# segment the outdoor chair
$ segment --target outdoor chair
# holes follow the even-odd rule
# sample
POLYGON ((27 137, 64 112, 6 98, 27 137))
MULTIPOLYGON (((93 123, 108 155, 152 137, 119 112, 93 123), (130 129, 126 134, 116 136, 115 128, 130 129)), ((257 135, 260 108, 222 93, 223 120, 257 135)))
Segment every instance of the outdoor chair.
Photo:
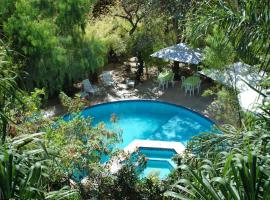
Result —
POLYGON ((198 95, 200 93, 201 85, 201 80, 200 80, 196 87, 198 95))
POLYGON ((185 76, 181 76, 181 89, 185 88, 184 87, 183 83, 185 80, 186 79, 185 76))
POLYGON ((127 87, 130 88, 128 87, 134 88, 135 86, 135 81, 133 80, 127 79, 126 82, 127 87))
POLYGON ((158 87, 163 89, 164 91, 165 87, 166 85, 167 87, 167 81, 163 79, 158 79, 158 85, 159 83, 158 87))
POLYGON ((114 82, 111 75, 110 71, 105 71, 101 74, 101 78, 102 80, 106 86, 110 86, 114 85, 114 82))
POLYGON ((82 81, 82 88, 83 90, 81 94, 82 97, 89 96, 87 95, 92 94, 94 95, 98 90, 98 88, 90 83, 89 79, 86 79, 82 81))
POLYGON ((187 84, 186 86, 185 84, 185 96, 186 96, 188 92, 190 95, 190 96, 195 94, 194 93, 195 88, 191 85, 187 84))
MULTIPOLYGON (((168 82, 169 84, 170 82, 173 88, 175 84, 174 77, 174 73, 171 72, 172 74, 169 81, 168 82)), ((167 87, 168 87, 168 86, 167 85, 167 87)))

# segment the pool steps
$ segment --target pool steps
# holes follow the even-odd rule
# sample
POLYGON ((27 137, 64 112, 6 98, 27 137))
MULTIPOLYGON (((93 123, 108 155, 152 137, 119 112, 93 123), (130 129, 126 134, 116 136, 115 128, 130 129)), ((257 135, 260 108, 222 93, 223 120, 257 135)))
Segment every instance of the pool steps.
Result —
MULTIPOLYGON (((142 147, 144 148, 148 148, 167 149, 171 149, 175 150, 177 154, 180 154, 184 152, 185 148, 185 146, 180 142, 159 141, 155 140, 141 140, 135 139, 137 140, 134 140, 126 147, 124 149, 125 152, 130 154, 138 150, 138 148, 142 147)), ((119 158, 112 158, 110 162, 110 169, 112 173, 116 173, 121 167, 121 163, 124 159, 125 158, 121 158, 117 157, 119 158)), ((170 163, 174 168, 175 166, 175 165, 171 160, 170 163)), ((169 160, 165 159, 163 159, 167 161, 169 160)), ((152 159, 153 161, 153 158, 149 158, 152 159)))

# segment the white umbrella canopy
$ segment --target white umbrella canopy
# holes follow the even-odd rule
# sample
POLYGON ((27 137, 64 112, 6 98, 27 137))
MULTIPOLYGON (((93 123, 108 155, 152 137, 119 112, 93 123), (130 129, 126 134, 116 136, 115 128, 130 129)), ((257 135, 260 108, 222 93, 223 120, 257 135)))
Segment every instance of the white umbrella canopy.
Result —
POLYGON ((171 60, 185 63, 192 64, 198 64, 201 62, 202 58, 202 54, 200 50, 198 49, 193 49, 191 48, 187 45, 183 43, 179 43, 179 44, 162 49, 150 55, 152 57, 156 57, 158 58, 171 60))
POLYGON ((223 70, 209 69, 203 69, 201 73, 206 76, 216 81, 228 86, 234 86, 234 84, 238 81, 242 80, 247 83, 253 87, 255 87, 258 82, 262 80, 263 76, 263 74, 259 73, 257 73, 253 67, 249 65, 239 62, 238 62, 229 66, 225 69, 222 71, 223 70))
POLYGON ((240 104, 243 109, 248 110, 255 112, 258 112, 257 105, 262 103, 263 99, 263 96, 255 90, 252 88, 254 88, 258 89, 257 84, 262 80, 263 76, 263 74, 257 73, 253 67, 249 65, 239 62, 238 62, 231 65, 226 69, 223 71, 212 69, 203 69, 200 73, 218 82, 228 86, 230 87, 234 87, 239 91, 238 95, 238 99, 240 104))

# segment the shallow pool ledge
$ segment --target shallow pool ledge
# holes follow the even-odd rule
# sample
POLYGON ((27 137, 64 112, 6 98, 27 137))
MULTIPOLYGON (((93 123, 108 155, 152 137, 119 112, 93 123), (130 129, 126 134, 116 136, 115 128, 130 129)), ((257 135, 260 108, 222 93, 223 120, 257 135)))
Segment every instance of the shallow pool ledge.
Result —
MULTIPOLYGON (((184 152, 185 148, 185 146, 180 142, 161 141, 155 140, 143 140, 135 139, 137 140, 133 140, 128 146, 127 145, 124 149, 125 152, 131 154, 136 151, 139 149, 137 148, 147 148, 166 149, 173 149, 177 154, 181 154, 184 152)), ((116 173, 122 166, 121 162, 125 159, 122 157, 115 157, 111 159, 110 164, 110 170, 112 173, 116 173)))
POLYGON ((127 153, 132 153, 136 151, 137 149, 141 147, 146 148, 152 148, 167 149, 171 149, 175 150, 177 154, 180 154, 184 152, 185 148, 185 146, 180 142, 161 141, 155 140, 141 140, 135 139, 137 140, 133 140, 129 145, 124 148, 124 151, 127 153))

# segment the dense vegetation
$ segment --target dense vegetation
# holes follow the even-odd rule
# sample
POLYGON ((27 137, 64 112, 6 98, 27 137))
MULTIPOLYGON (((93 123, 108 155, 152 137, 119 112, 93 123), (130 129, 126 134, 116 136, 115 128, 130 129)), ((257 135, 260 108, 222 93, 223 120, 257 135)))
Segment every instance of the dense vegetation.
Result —
MULTIPOLYGON (((255 69, 267 75, 258 85, 262 89, 269 89, 270 85, 270 38, 270 6, 268 0, 206 1, 171 0, 167 1, 129 0, 102 1, 82 0, 57 1, 43 0, 2 0, 0 4, 0 134, 1 138, 0 155, 0 199, 174 199, 230 199, 241 200, 270 199, 270 99, 264 92, 265 102, 259 106, 260 112, 255 114, 241 110, 234 98, 237 91, 219 86, 213 89, 211 94, 216 93, 216 102, 221 105, 221 110, 216 113, 224 118, 230 118, 230 113, 235 112, 238 117, 227 120, 230 124, 219 127, 224 134, 211 134, 205 133, 195 138, 190 142, 184 155, 179 155, 175 159, 179 167, 165 180, 161 181, 155 176, 139 179, 139 173, 126 154, 112 147, 121 140, 121 131, 115 133, 105 130, 103 123, 96 127, 89 126, 91 119, 83 119, 72 114, 84 107, 86 103, 78 97, 71 98, 60 92, 60 98, 72 119, 69 123, 60 118, 48 118, 43 115, 42 104, 49 95, 58 95, 60 91, 67 91, 75 81, 86 77, 93 78, 99 67, 104 66, 106 62, 114 59, 121 61, 131 56, 137 56, 139 61, 136 79, 140 81, 144 67, 159 66, 159 61, 148 57, 157 49, 183 41, 203 49, 205 57, 202 66, 222 70, 232 63, 239 61, 252 65, 255 69), (111 174, 109 166, 101 164, 103 156, 118 157, 119 155, 127 157, 127 161, 123 168, 115 174, 111 174), (75 181, 86 175, 88 180, 83 184, 75 181)), ((143 157, 138 164, 144 165, 143 157)))

